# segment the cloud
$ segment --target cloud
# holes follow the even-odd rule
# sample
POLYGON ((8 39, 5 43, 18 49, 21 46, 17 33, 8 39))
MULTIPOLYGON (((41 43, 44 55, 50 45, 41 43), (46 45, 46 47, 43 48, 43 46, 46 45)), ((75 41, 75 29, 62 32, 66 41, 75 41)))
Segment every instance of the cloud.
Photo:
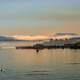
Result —
POLYGON ((22 35, 13 36, 16 38, 14 39, 21 40, 43 40, 48 39, 48 36, 44 36, 40 35, 36 36, 30 36, 22 35))

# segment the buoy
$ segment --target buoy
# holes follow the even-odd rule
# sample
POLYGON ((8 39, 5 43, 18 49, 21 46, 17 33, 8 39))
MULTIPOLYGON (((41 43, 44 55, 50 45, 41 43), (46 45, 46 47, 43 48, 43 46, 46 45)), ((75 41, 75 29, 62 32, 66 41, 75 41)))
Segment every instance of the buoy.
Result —
POLYGON ((39 49, 36 49, 37 54, 39 51, 39 49))

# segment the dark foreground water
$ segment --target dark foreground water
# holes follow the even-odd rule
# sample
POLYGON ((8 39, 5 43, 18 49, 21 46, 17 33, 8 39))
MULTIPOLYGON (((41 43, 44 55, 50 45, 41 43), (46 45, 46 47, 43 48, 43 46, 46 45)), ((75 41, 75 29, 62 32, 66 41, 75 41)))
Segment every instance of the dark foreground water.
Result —
POLYGON ((61 49, 46 50, 42 50, 38 53, 37 54, 35 50, 17 50, 14 48, 3 48, 5 49, 0 49, 0 67, 4 69, 6 71, 4 72, 0 72, 0 80, 80 80, 80 50, 76 50, 64 49, 65 50, 61 49))

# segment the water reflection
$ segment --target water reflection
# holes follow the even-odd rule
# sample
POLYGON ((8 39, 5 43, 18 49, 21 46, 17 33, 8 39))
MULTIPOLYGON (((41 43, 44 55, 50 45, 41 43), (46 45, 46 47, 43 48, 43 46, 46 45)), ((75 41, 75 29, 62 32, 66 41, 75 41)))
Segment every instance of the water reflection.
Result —
MULTIPOLYGON (((7 67, 8 70, 6 74, 4 75, 7 75, 9 77, 11 76, 9 75, 10 73, 12 77, 10 77, 14 79, 13 80, 14 80, 15 77, 15 80, 17 80, 19 78, 21 80, 21 79, 25 80, 29 78, 31 79, 29 80, 33 80, 32 78, 35 78, 35 80, 38 80, 36 79, 40 78, 40 80, 46 79, 47 80, 71 80, 76 79, 74 80, 80 79, 80 75, 79 77, 80 73, 80 50, 76 50, 64 49, 54 49, 50 50, 44 49, 46 50, 41 50, 37 55, 35 50, 24 50, 8 49, 3 49, 1 50, 0 51, 0 66, 3 65, 6 67, 7 67), (29 77, 33 77, 31 78, 29 77)), ((13 79, 9 79, 11 80, 13 79)))

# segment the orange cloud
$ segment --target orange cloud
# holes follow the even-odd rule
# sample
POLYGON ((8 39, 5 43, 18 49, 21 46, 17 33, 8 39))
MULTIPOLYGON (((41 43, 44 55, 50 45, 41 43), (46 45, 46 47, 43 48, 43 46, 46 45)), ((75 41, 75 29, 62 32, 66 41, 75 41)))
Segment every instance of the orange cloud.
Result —
POLYGON ((43 40, 48 39, 48 36, 40 36, 42 35, 36 36, 30 36, 21 35, 17 36, 13 36, 18 40, 43 40))

